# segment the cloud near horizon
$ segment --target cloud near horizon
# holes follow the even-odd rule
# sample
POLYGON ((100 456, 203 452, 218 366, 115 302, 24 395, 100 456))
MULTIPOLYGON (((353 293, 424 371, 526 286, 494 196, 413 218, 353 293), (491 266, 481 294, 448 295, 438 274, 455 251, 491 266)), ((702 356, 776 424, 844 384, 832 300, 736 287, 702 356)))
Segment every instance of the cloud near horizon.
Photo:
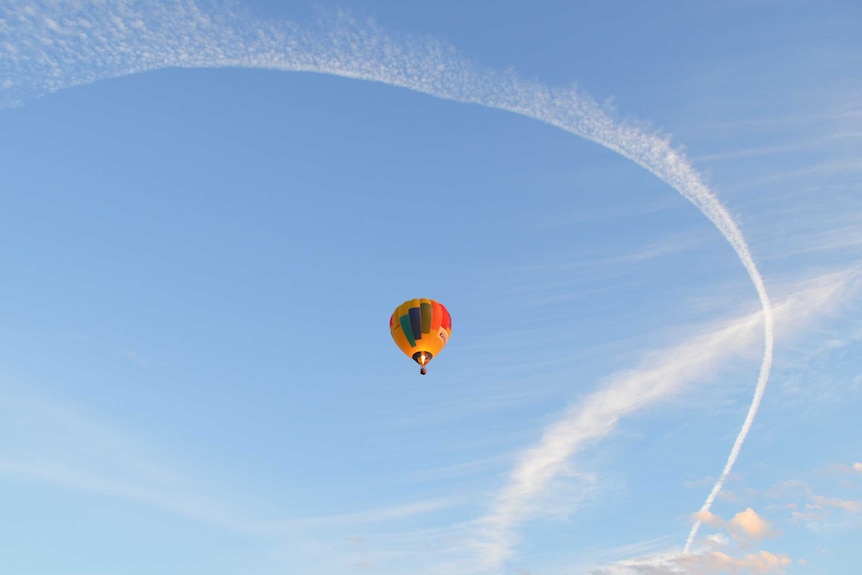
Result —
POLYGON ((783 575, 786 568, 794 563, 791 558, 783 554, 776 554, 765 551, 735 556, 719 551, 710 551, 705 553, 656 555, 632 560, 621 561, 612 565, 592 570, 591 575, 732 575, 783 575))
MULTIPOLYGON (((486 566, 497 566, 512 557, 518 539, 514 528, 536 512, 532 502, 559 475, 567 471, 573 457, 610 434, 622 418, 654 405, 710 374, 719 363, 734 355, 748 350, 758 341, 760 317, 758 313, 715 326, 684 343, 655 353, 642 366, 610 375, 600 389, 569 408, 556 422, 546 427, 539 442, 522 453, 507 483, 497 494, 490 512, 478 522, 475 546, 482 553, 486 566)), ((774 306, 776 319, 786 337, 798 332, 820 314, 830 313, 840 302, 858 292, 858 273, 855 268, 845 273, 829 274, 808 282, 798 291, 774 306)), ((740 533, 757 532, 757 524, 751 515, 742 514, 735 523, 740 533)), ((707 510, 692 515, 696 522, 699 517, 715 521, 721 520, 707 510)))
POLYGON ((751 545, 777 533, 769 523, 748 506, 728 521, 708 511, 702 511, 692 514, 692 519, 720 531, 704 538, 700 549, 690 553, 669 552, 654 554, 616 562, 593 570, 592 575, 717 575, 738 574, 779 575, 785 573, 785 568, 794 563, 788 555, 764 550, 750 551, 751 545))

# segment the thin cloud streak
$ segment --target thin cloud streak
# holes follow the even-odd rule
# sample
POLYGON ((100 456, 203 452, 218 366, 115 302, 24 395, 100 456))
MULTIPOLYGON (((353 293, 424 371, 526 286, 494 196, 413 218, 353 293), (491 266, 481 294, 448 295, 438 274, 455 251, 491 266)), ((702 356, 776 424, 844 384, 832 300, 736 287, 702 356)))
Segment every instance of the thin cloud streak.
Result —
MULTIPOLYGON (((772 311, 767 291, 744 237, 727 210, 703 182, 681 151, 672 147, 668 136, 650 132, 635 124, 618 121, 592 99, 573 88, 552 88, 509 74, 484 69, 465 60, 451 47, 433 40, 417 41, 389 35, 372 23, 359 23, 342 14, 317 29, 304 30, 287 21, 274 25, 249 18, 226 6, 220 15, 204 13, 193 0, 172 3, 78 2, 71 4, 13 0, 0 10, 0 19, 11 40, 0 45, 0 77, 4 77, 5 105, 13 105, 28 97, 106 78, 169 67, 218 67, 235 66, 321 73, 384 83, 445 99, 509 111, 541 121, 604 146, 650 171, 695 205, 719 230, 730 243, 750 277, 761 303, 764 332, 764 353, 752 403, 721 474, 701 509, 708 510, 733 466, 760 406, 771 368, 774 342, 772 311)), ((700 525, 695 523, 686 545, 687 551, 700 525)))
POLYGON ((291 530, 339 526, 366 525, 411 517, 418 515, 431 513, 462 505, 466 502, 453 498, 441 498, 414 502, 402 505, 327 516, 279 521, 263 522, 259 525, 268 529, 278 530, 287 528, 291 530))
POLYGON ((328 516, 288 519, 259 519, 240 512, 223 500, 205 494, 201 484, 153 459, 152 455, 114 429, 100 425, 69 409, 40 400, 0 396, 0 414, 14 413, 6 419, 21 448, 0 454, 0 476, 32 480, 62 488, 144 504, 193 521, 216 526, 233 531, 271 537, 293 535, 315 529, 328 529, 395 521, 465 505, 467 500, 449 497, 416 501, 393 506, 328 516))
POLYGON ((95 474, 75 467, 61 464, 42 458, 31 458, 25 459, 0 459, 0 475, 26 477, 58 486, 147 504, 185 518, 242 532, 253 532, 258 531, 252 523, 242 521, 217 502, 201 496, 190 490, 177 488, 177 486, 153 485, 95 474))

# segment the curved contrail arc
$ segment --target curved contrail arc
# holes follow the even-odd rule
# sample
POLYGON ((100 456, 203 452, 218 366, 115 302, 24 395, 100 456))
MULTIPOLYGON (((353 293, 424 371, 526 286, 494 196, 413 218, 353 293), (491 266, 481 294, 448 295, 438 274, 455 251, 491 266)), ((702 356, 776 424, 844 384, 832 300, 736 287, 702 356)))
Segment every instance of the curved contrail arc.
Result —
MULTIPOLYGON (((688 162, 683 153, 671 147, 669 138, 617 120, 590 98, 573 88, 550 88, 514 75, 483 69, 467 61, 448 45, 432 40, 419 40, 388 35, 370 22, 358 23, 342 13, 309 29, 289 22, 269 23, 238 13, 235 7, 221 6, 219 13, 203 11, 194 0, 157 1, 41 0, 7 0, 0 11, 0 106, 11 106, 43 94, 112 77, 171 67, 244 67, 323 73, 398 86, 435 97, 504 110, 532 118, 604 146, 650 171, 690 201, 714 224, 731 245, 753 282, 763 311, 764 351, 753 399, 724 467, 701 509, 708 511, 731 471, 757 414, 770 374, 774 345, 772 308, 765 286, 744 237, 733 218, 688 162)), ((687 553, 701 525, 696 522, 684 546, 687 553)))

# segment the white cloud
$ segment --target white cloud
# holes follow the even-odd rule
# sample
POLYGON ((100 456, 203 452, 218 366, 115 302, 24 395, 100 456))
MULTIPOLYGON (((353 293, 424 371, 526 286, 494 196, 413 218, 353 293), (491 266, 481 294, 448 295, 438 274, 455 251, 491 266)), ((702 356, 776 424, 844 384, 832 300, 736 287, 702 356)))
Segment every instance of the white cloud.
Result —
POLYGON ((716 533, 706 537, 704 542, 708 548, 718 548, 725 547, 729 545, 730 541, 727 536, 722 533, 716 533))

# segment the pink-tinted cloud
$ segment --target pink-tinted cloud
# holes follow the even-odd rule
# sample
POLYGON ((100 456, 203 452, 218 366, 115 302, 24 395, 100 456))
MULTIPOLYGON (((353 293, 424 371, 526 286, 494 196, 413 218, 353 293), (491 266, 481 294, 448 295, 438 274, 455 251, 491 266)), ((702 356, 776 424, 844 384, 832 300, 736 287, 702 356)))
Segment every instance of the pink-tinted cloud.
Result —
POLYGON ((736 514, 731 520, 727 521, 721 517, 708 511, 700 511, 692 514, 692 520, 709 526, 715 529, 725 530, 738 540, 760 540, 773 534, 773 530, 769 522, 759 516, 753 509, 749 507, 743 511, 736 514))
POLYGON ((773 530, 770 524, 762 518, 751 508, 747 508, 745 511, 738 513, 729 521, 728 526, 729 531, 736 537, 743 537, 755 540, 759 540, 772 535, 773 530))

